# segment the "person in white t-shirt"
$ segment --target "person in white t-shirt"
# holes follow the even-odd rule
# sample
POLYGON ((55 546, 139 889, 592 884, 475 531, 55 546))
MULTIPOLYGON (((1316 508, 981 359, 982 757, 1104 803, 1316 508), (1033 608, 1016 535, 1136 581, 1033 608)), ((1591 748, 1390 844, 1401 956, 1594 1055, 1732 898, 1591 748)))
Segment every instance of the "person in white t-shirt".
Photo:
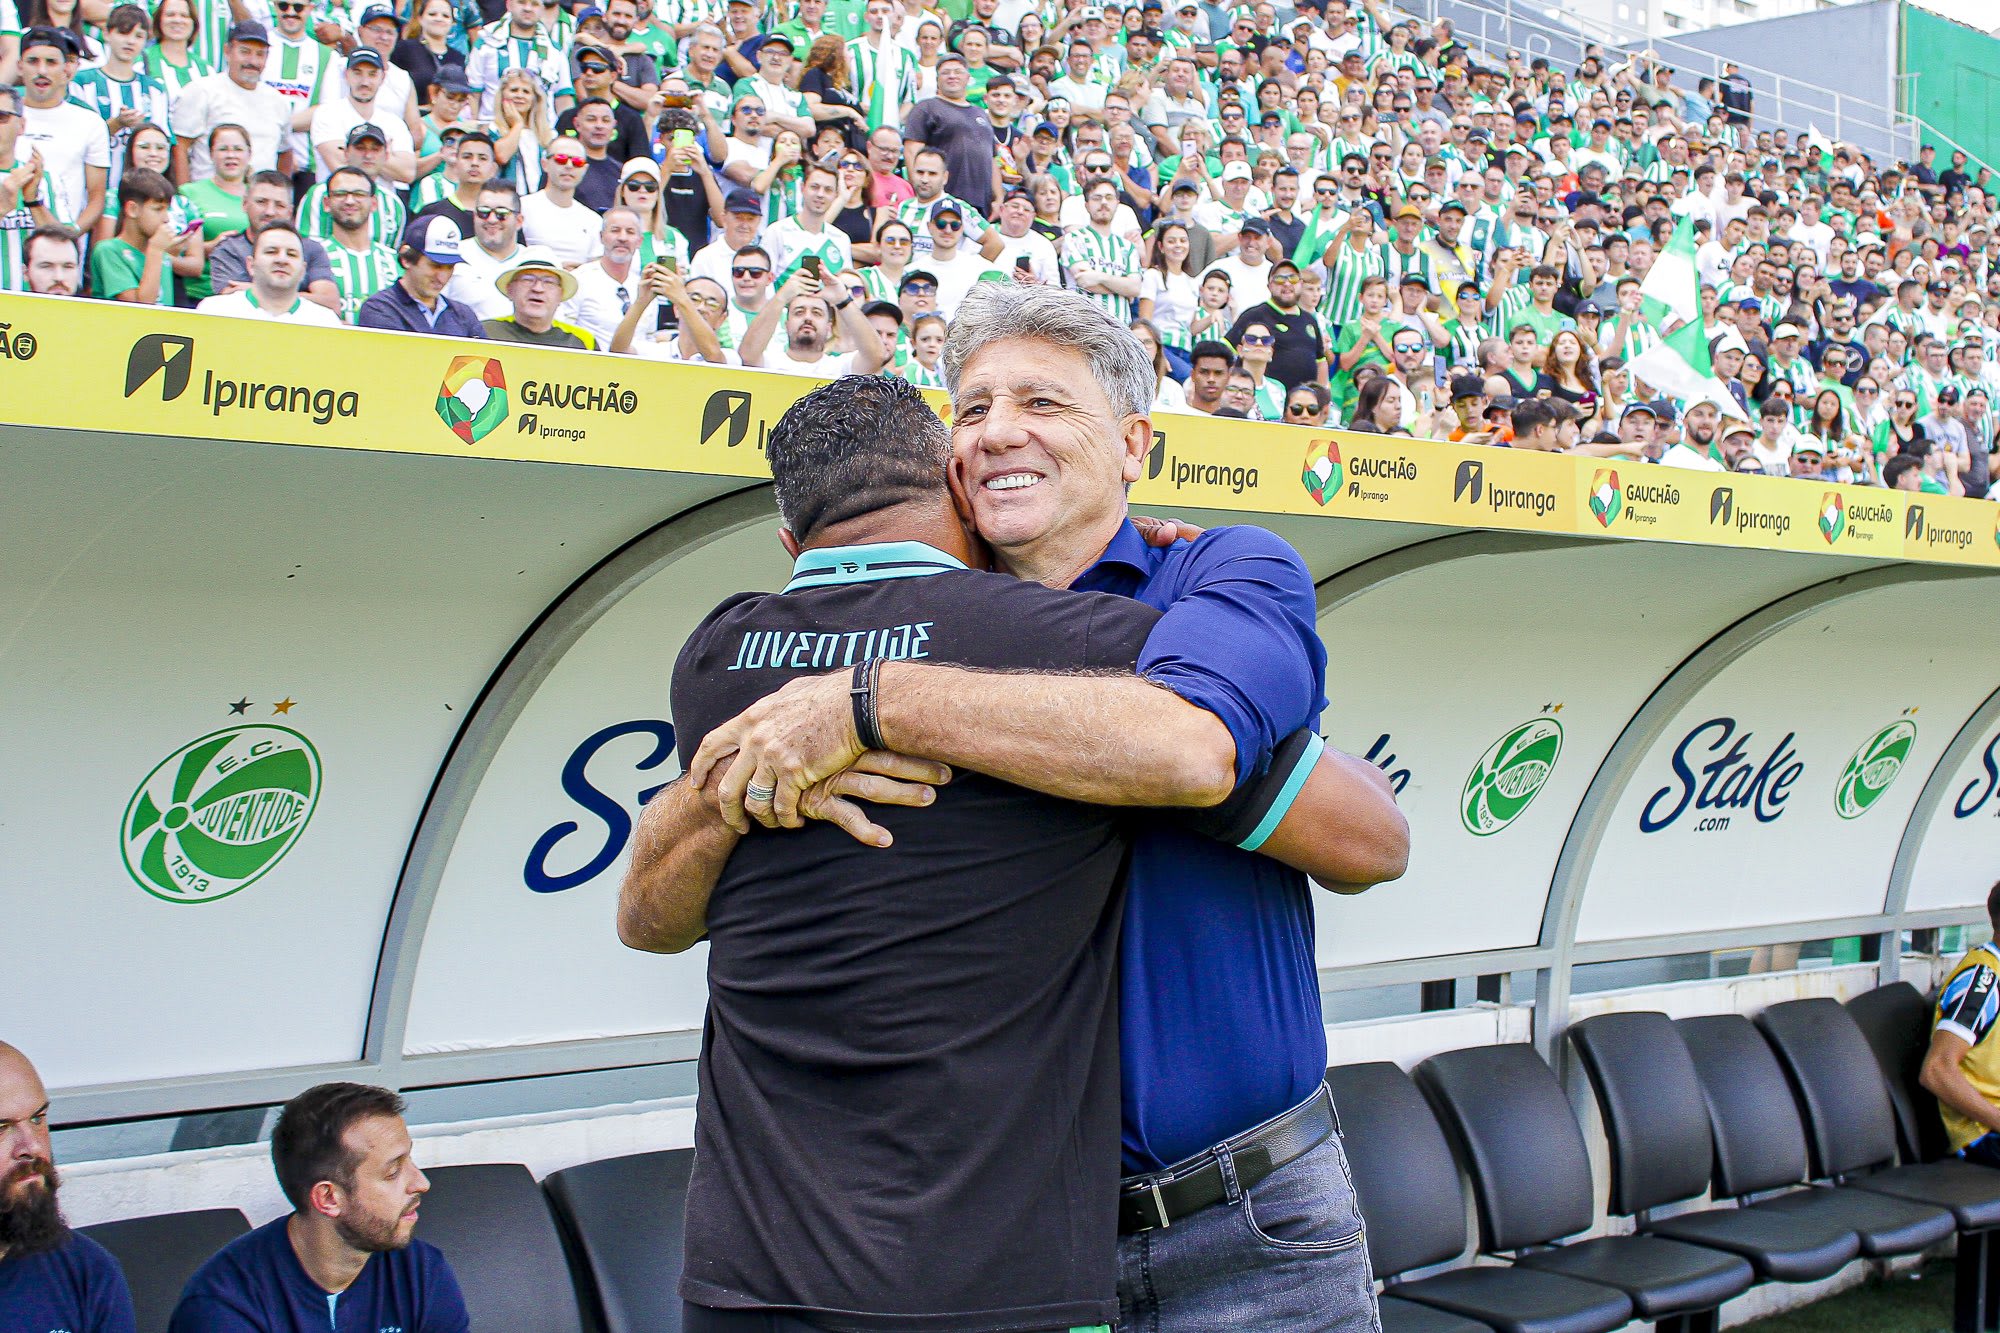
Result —
POLYGON ((840 194, 838 173, 824 162, 813 162, 804 167, 796 216, 779 218, 765 229, 762 243, 771 255, 780 282, 807 256, 815 256, 827 277, 852 267, 851 241, 845 233, 830 225, 829 215, 840 194))
POLYGON ((206 140, 215 125, 238 124, 248 132, 251 140, 251 170, 277 170, 290 174, 297 166, 284 144, 292 123, 291 100, 262 81, 269 53, 269 35, 263 24, 245 20, 231 26, 224 49, 224 70, 191 81, 174 101, 172 113, 176 138, 175 164, 183 179, 207 179, 213 176, 206 140))
POLYGON ((959 304, 976 283, 982 280, 1008 280, 1004 271, 962 244, 964 235, 963 213, 955 201, 948 197, 933 206, 926 225, 932 241, 932 253, 923 266, 938 280, 937 309, 948 320, 954 316, 959 304))
POLYGON ((478 321, 503 317, 511 312, 511 302, 494 286, 496 277, 515 262, 520 253, 520 195, 513 185, 502 182, 489 182, 482 187, 474 202, 474 243, 461 245, 460 262, 455 265, 445 293, 448 299, 469 307, 478 321))
POLYGON ((24 161, 31 150, 38 152, 53 190, 56 216, 71 220, 86 237, 104 211, 110 159, 107 123, 91 110, 67 100, 71 82, 64 39, 73 37, 67 30, 34 28, 25 38, 17 62, 25 93, 20 108, 23 120, 15 151, 24 161))
MULTIPOLYGON (((356 21, 355 30, 360 49, 373 49, 384 61, 383 81, 376 100, 383 114, 398 120, 411 130, 413 137, 420 135, 422 126, 419 94, 410 75, 390 58, 403 32, 396 7, 379 1, 362 9, 356 21)), ((330 74, 338 77, 343 71, 337 66, 330 74)))
POLYGON ((399 184, 410 184, 415 177, 416 151, 407 127, 376 100, 383 81, 385 64, 373 49, 362 46, 348 57, 345 79, 346 95, 330 97, 314 109, 309 134, 318 177, 323 182, 334 169, 346 164, 346 147, 351 132, 366 124, 375 127, 387 151, 379 175, 399 184))
POLYGON ((1061 280, 1060 259, 1052 243, 1032 226, 1036 216, 1032 196, 1027 189, 1017 186, 1007 191, 1000 208, 1000 220, 997 233, 1000 238, 1000 250, 992 262, 1009 274, 1024 273, 1038 283, 1057 285, 1061 280), (1024 258, 1027 262, 1025 270, 1021 264, 1024 258))
POLYGON ((837 282, 824 285, 806 268, 798 269, 749 325, 737 350, 745 366, 830 379, 849 374, 873 375, 883 364, 882 343, 861 312, 862 303, 837 282), (839 355, 828 351, 836 322, 853 350, 839 355), (783 351, 771 345, 782 318, 788 345, 783 351))
POLYGON ((763 226, 764 210, 762 202, 754 192, 740 186, 730 188, 725 197, 723 223, 720 236, 694 253, 690 261, 689 272, 691 277, 707 278, 721 285, 726 292, 730 287, 732 263, 737 253, 747 247, 757 245, 763 226))
POLYGON ((635 261, 644 225, 634 209, 620 205, 605 210, 601 230, 600 257, 574 269, 578 292, 564 303, 557 315, 560 320, 589 330, 602 348, 611 347, 613 333, 634 304, 642 302, 650 308, 642 314, 637 328, 648 338, 658 327, 662 310, 659 298, 648 298, 640 283, 641 272, 635 261))
POLYGON ((543 156, 546 174, 544 188, 522 199, 522 237, 526 244, 548 249, 569 269, 588 261, 601 253, 601 216, 574 197, 589 162, 581 141, 572 135, 557 138, 543 156))
POLYGON ((344 327, 338 315, 300 294, 307 273, 302 238, 296 228, 288 222, 276 221, 265 224, 255 235, 249 266, 250 285, 236 291, 204 298, 195 308, 200 313, 333 328, 344 327))

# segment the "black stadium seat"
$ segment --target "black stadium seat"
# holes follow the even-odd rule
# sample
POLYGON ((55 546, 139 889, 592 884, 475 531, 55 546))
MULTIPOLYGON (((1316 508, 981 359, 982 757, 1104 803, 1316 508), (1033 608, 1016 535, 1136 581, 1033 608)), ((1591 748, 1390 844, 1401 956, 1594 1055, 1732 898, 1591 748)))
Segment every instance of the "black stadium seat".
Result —
POLYGON ((473 1329, 522 1333, 582 1333, 580 1311, 556 1226, 542 1191, 525 1165, 509 1163, 441 1167, 427 1171, 431 1187, 421 1206, 417 1235, 442 1250, 463 1290, 473 1329))
POLYGON ((1934 1096, 1920 1084, 1920 1072, 1931 1040, 1932 1004, 1909 982, 1897 982, 1862 993, 1847 1003, 1847 1010, 1869 1044, 1882 1071, 1894 1111, 1900 1152, 1905 1162, 1930 1162, 1949 1155, 1950 1149, 1934 1096))
MULTIPOLYGON (((1596 1094, 1609 1143, 1612 1166, 1611 1212, 1638 1215, 1704 1195, 1713 1177, 1719 1195, 1748 1194, 1794 1184, 1805 1176, 1805 1151, 1780 1073, 1775 1114, 1780 1125, 1790 1116, 1790 1135, 1762 1141, 1752 1132, 1727 1137, 1727 1165, 1717 1160, 1718 1137, 1711 1128, 1709 1102, 1695 1063, 1675 1024, 1657 1012, 1598 1015, 1570 1030, 1596 1094)), ((1828 1277, 1856 1257, 1860 1245, 1851 1228, 1828 1220, 1787 1216, 1752 1207, 1709 1209, 1641 1222, 1644 1231, 1728 1251, 1746 1259, 1764 1280, 1802 1282, 1828 1277)), ((1726 1112, 1732 1119, 1757 1112, 1733 1107, 1726 1112)), ((1741 1031, 1762 1047, 1755 1031, 1744 1023, 1741 1031)))
MULTIPOLYGON (((1414 1081, 1392 1062, 1339 1066, 1328 1071, 1376 1275, 1391 1280, 1385 1295, 1431 1306, 1503 1333, 1607 1333, 1629 1321, 1632 1303, 1621 1291, 1512 1265, 1462 1267, 1432 1277, 1396 1282, 1396 1275, 1456 1260, 1466 1248, 1463 1193, 1449 1143, 1414 1081)), ((1385 1326, 1426 1333, 1458 1326, 1399 1322, 1407 1316, 1386 1300, 1385 1326)))
POLYGON ((1380 1298, 1379 1307, 1382 1333, 1491 1333, 1490 1326, 1469 1320, 1441 1309, 1386 1295, 1380 1298))
POLYGON ((543 1183, 580 1264, 579 1282, 607 1333, 680 1333, 682 1307, 677 1285, 682 1271, 684 1206, 693 1153, 685 1148, 600 1160, 553 1172, 543 1183))
MULTIPOLYGON (((1737 1197, 1790 1186, 1825 1175, 1801 1121, 1793 1086, 1768 1040, 1748 1018, 1733 1014, 1685 1019, 1676 1024, 1686 1040, 1703 1083, 1717 1148, 1717 1191, 1737 1197)), ((1899 1199, 1884 1208, 1885 1196, 1836 1185, 1786 1193, 1753 1205, 1753 1210, 1799 1217, 1852 1230, 1864 1258, 1881 1258, 1916 1253, 1950 1236, 1955 1228, 1948 1213, 1928 1205, 1899 1199)), ((1880 1086, 1873 1060, 1862 1045, 1857 1071, 1880 1086)), ((1884 1098, 1877 1129, 1892 1137, 1884 1098)), ((1835 1149, 1836 1159, 1845 1161, 1848 1148, 1835 1149)), ((1867 1127, 1856 1121, 1853 1132, 1863 1135, 1867 1127)))
POLYGON ((1605 1236, 1563 1244, 1562 1238, 1588 1231, 1594 1219, 1594 1193, 1587 1148, 1558 1078, 1531 1046, 1514 1044, 1471 1048, 1443 1053, 1421 1064, 1415 1075, 1455 1137, 1470 1170, 1485 1252, 1517 1254, 1516 1265, 1624 1290, 1639 1319, 1679 1328, 1714 1329, 1721 1304, 1749 1289, 1755 1279, 1751 1266, 1737 1255, 1650 1235, 1605 1236))
POLYGON ((1954 1160, 1892 1165, 1896 1152, 1895 1114, 1887 1085, 1870 1044, 1848 1011, 1830 999, 1810 999, 1774 1005, 1758 1019, 1798 1089, 1814 1153, 1816 1172, 1848 1178, 1857 1192, 1878 1192, 1903 1204, 1944 1210, 1960 1234, 1956 1326, 1965 1330, 2000 1325, 2000 1288, 1994 1267, 2000 1233, 2000 1172, 1954 1160))
POLYGON ((103 1246, 122 1266, 134 1300, 137 1333, 164 1333, 184 1288, 199 1266, 227 1243, 251 1230, 245 1216, 237 1209, 215 1209, 121 1220, 78 1228, 79 1232, 103 1246))

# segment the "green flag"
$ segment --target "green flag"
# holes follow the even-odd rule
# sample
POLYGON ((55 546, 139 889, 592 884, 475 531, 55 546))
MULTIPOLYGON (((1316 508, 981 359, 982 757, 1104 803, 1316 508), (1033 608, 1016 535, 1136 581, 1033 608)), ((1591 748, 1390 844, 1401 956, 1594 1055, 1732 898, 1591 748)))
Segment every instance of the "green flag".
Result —
POLYGON ((1692 215, 1682 215, 1678 221, 1666 248, 1657 256, 1641 287, 1643 312, 1656 326, 1663 327, 1671 322, 1698 322, 1700 310, 1692 215))

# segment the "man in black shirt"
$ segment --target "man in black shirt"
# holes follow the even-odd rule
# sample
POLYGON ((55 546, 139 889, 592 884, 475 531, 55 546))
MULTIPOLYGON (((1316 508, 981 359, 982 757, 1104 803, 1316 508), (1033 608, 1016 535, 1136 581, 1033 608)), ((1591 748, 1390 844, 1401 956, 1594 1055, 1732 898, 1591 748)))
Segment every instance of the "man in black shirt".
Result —
MULTIPOLYGON (((689 1188, 684 1292, 689 1330, 727 1329, 782 1313, 827 1329, 1065 1329, 1111 1322, 1118 1089, 1114 963, 1125 841, 1113 812, 1056 799, 977 774, 959 774, 920 821, 890 806, 876 816, 895 842, 887 851, 825 824, 728 840, 729 864, 706 904, 710 1005, 701 1062, 696 1164, 689 1188)), ((1005 670, 1131 670, 1157 611, 1116 597, 1061 591, 967 568, 974 549, 943 485, 950 437, 918 395, 898 379, 848 377, 808 395, 784 415, 767 447, 795 577, 782 593, 731 597, 689 638, 673 675, 673 707, 684 765, 709 730, 791 679, 879 659, 923 659, 1005 670)))
MULTIPOLYGON (((961 772, 924 812, 881 807, 879 828, 858 817, 739 837, 717 819, 668 846, 658 845, 660 806, 706 798, 678 783, 648 808, 620 907, 620 936, 635 947, 669 951, 710 939, 708 1015, 682 1289, 688 1330, 1065 1330, 1112 1321, 1118 1085, 1114 967, 1125 832, 1113 813, 1028 789, 1066 766, 1038 749, 1012 782, 961 772), (677 859, 722 871, 711 895, 687 901, 648 886, 659 865, 677 859)), ((767 450, 796 573, 783 593, 732 597, 691 635, 674 673, 673 705, 684 764, 710 729, 791 681, 892 659, 1017 671, 1130 673, 1158 613, 1139 604, 968 570, 975 550, 942 482, 950 438, 917 394, 897 379, 846 377, 800 400, 773 431, 767 450)), ((1191 758, 1198 780, 1173 779, 1149 795, 1159 803, 1215 806, 1181 813, 1191 825, 1236 842, 1280 819, 1318 750, 1302 732, 1259 779, 1231 796, 1233 745, 1211 713, 1127 674, 1147 713, 1144 740, 1114 745, 1145 769, 1155 743, 1191 758)), ((859 772, 803 803, 816 816, 848 794, 880 801, 887 783, 859 772)), ((877 754, 907 778, 924 777, 921 762, 877 754)))
POLYGON ((1265 324, 1273 328, 1276 343, 1268 374, 1286 386, 1287 392, 1307 382, 1326 382, 1325 362, 1328 352, 1318 319, 1300 307, 1302 280, 1298 266, 1289 259, 1281 259, 1271 266, 1268 299, 1243 311, 1230 330, 1229 341, 1237 344, 1250 324, 1265 324))

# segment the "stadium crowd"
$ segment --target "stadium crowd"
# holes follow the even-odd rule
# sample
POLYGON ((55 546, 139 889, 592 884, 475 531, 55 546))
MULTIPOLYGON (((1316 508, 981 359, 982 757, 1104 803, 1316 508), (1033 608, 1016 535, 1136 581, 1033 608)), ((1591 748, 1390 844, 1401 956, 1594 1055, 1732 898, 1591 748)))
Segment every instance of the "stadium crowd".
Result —
POLYGON ((1653 57, 1590 51, 1574 70, 1469 48, 1446 22, 1401 21, 1377 0, 1093 3, 1072 0, 504 0, 157 0, 0 0, 0 289, 182 306, 240 317, 445 334, 826 375, 884 372, 936 388, 948 320, 975 282, 1059 283, 1084 292, 1135 330, 1159 372, 1156 408, 1986 496, 2000 380, 2000 267, 1987 171, 1924 146, 1916 163, 1883 163, 1807 128, 1757 129, 1742 74, 1685 78, 1653 57))

